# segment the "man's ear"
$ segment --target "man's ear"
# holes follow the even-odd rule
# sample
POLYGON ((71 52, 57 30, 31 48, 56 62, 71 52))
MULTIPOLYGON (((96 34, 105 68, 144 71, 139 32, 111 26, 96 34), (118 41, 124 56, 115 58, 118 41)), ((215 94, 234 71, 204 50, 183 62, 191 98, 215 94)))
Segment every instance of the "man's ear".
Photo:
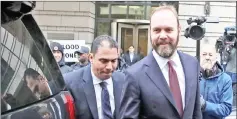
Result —
POLYGON ((47 79, 46 80, 43 76, 39 75, 38 77, 40 81, 43 81, 44 83, 48 82, 47 79))
POLYGON ((88 56, 90 62, 92 63, 93 62, 94 54, 93 53, 89 53, 88 56))
POLYGON ((181 25, 179 23, 178 28, 179 35, 181 32, 181 25))

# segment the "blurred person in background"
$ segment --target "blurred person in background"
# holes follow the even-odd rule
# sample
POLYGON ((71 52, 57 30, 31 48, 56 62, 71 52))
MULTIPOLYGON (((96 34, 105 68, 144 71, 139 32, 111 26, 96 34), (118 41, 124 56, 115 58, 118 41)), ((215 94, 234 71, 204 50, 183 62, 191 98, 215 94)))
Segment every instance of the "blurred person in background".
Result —
POLYGON ((127 52, 128 53, 125 53, 123 57, 125 61, 127 64, 128 65, 130 66, 134 64, 140 60, 140 56, 135 53, 135 49, 134 46, 130 46, 127 52))
POLYGON ((88 47, 82 46, 81 46, 79 50, 75 51, 76 56, 77 54, 78 61, 79 62, 77 62, 70 67, 74 70, 75 70, 79 69, 88 65, 89 63, 89 52, 90 52, 88 47))
POLYGON ((127 69, 129 67, 125 61, 123 57, 122 50, 120 47, 118 51, 119 58, 118 59, 118 63, 117 70, 122 72, 126 71, 124 70, 127 69))
POLYGON ((23 80, 24 82, 33 93, 34 94, 37 96, 40 96, 37 98, 41 99, 49 96, 53 94, 51 89, 48 83, 47 79, 46 79, 38 73, 38 72, 31 68, 27 68, 29 69, 26 69, 24 73, 23 80))
MULTIPOLYGON (((35 70, 31 68, 27 68, 24 73, 23 80, 24 82, 33 93, 34 94, 40 99, 43 99, 52 95, 58 92, 59 92, 60 89, 57 87, 53 79, 49 81, 35 70)), ((58 114, 52 114, 54 117, 54 119, 58 119, 59 117, 59 113, 63 114, 62 117, 63 118, 67 116, 62 113, 62 112, 66 111, 65 104, 64 106, 64 101, 60 98, 58 99, 54 99, 56 100, 49 104, 48 103, 49 109, 53 112, 58 114)), ((46 118, 49 116, 47 115, 44 117, 46 118)))
POLYGON ((50 47, 53 54, 55 58, 55 59, 59 66, 62 73, 62 74, 67 73, 73 71, 73 69, 69 66, 66 65, 64 59, 64 50, 62 45, 56 42, 52 42, 51 44, 50 42, 50 47))
POLYGON ((202 47, 200 57, 201 72, 202 74, 200 82, 200 90, 201 96, 200 100, 201 104, 201 108, 203 113, 203 119, 222 119, 230 114, 232 111, 233 92, 232 87, 232 81, 229 75, 225 73, 224 72, 223 67, 217 61, 217 53, 215 49, 215 46, 208 44, 204 44, 206 45, 202 45, 202 47))

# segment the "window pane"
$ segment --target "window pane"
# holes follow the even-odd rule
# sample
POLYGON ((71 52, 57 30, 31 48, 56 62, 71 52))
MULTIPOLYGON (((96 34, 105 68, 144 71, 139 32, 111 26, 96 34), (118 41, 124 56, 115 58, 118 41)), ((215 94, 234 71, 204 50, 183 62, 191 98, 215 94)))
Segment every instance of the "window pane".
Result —
POLYGON ((129 6, 129 13, 128 18, 131 19, 144 19, 145 18, 144 13, 144 8, 146 7, 142 6, 129 6))
POLYGON ((108 18, 109 16, 109 5, 107 4, 97 4, 98 6, 96 12, 97 10, 97 17, 102 18, 108 18))
POLYGON ((147 14, 147 19, 150 19, 150 17, 153 10, 154 12, 155 8, 159 7, 157 6, 147 6, 147 12, 146 10, 147 14))
POLYGON ((111 17, 114 18, 118 18, 125 19, 127 14, 127 6, 125 5, 111 5, 111 17))
POLYGON ((34 19, 29 18, 24 22, 24 23, 20 20, 15 21, 10 24, 4 25, 1 28, 2 37, 1 41, 5 41, 0 44, 1 46, 1 80, 1 100, 2 106, 8 108, 2 108, 1 112, 14 109, 37 101, 48 97, 52 95, 56 94, 64 88, 65 84, 57 64, 47 43, 40 30, 35 23, 34 19), (26 70, 28 71, 27 75, 28 76, 24 77, 26 70), (29 31, 34 28, 34 31, 29 31), (46 81, 48 83, 42 83, 46 81), (25 24, 26 22, 30 24, 25 24))
POLYGON ((111 22, 98 22, 97 25, 97 36, 101 35, 105 35, 105 34, 109 35, 110 23, 111 22))
POLYGON ((156 2, 152 1, 152 5, 151 6, 147 6, 147 19, 150 19, 150 16, 152 12, 153 11, 158 7, 163 4, 173 5, 176 9, 176 10, 178 14, 179 1, 169 1, 165 2, 155 1, 156 2))

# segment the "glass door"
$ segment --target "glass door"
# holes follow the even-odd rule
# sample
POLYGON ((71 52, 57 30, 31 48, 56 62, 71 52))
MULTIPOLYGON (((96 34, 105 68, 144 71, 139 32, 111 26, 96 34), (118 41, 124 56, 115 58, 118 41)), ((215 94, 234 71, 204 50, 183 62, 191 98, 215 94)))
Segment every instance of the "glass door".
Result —
POLYGON ((138 44, 137 47, 137 53, 143 56, 145 56, 149 53, 151 49, 150 48, 151 44, 150 46, 150 37, 148 36, 150 36, 149 32, 150 34, 150 29, 149 25, 140 25, 136 27, 137 35, 138 44))
POLYGON ((119 46, 123 51, 124 54, 132 44, 133 45, 134 45, 135 37, 135 29, 134 25, 131 25, 119 23, 118 26, 118 42, 119 46))
POLYGON ((149 25, 132 25, 128 24, 118 23, 118 30, 117 34, 118 42, 119 47, 123 50, 123 53, 127 52, 129 47, 132 45, 134 46, 135 50, 135 52, 144 57, 145 56, 151 51, 150 38, 150 29, 149 25))

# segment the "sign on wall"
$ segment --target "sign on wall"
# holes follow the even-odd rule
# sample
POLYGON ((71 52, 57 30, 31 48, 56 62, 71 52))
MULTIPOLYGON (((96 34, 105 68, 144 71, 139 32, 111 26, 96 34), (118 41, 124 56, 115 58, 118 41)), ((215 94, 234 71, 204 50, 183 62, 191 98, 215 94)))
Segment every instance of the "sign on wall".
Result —
POLYGON ((85 46, 85 40, 48 40, 49 45, 51 41, 52 42, 57 42, 61 44, 63 46, 64 50, 64 56, 65 62, 78 62, 78 60, 75 54, 74 53, 75 51, 80 49, 80 46, 85 46))

